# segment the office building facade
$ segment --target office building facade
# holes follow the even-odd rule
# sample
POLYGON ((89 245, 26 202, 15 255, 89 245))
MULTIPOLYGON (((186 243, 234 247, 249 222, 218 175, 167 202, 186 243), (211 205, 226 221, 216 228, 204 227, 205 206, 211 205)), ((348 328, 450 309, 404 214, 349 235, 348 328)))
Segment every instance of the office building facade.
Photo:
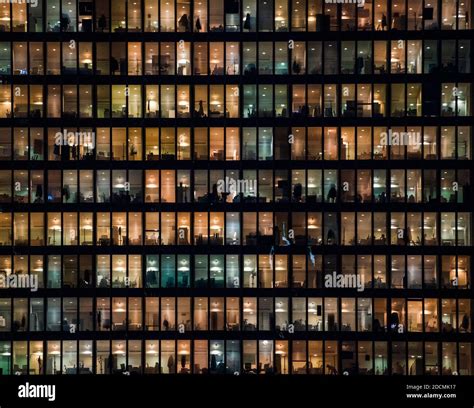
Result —
POLYGON ((162 374, 453 375, 473 375, 474 364, 472 333, 472 192, 470 188, 472 161, 472 0, 367 0, 363 1, 277 0, 41 0, 1 2, 0 12, 0 375, 162 374))

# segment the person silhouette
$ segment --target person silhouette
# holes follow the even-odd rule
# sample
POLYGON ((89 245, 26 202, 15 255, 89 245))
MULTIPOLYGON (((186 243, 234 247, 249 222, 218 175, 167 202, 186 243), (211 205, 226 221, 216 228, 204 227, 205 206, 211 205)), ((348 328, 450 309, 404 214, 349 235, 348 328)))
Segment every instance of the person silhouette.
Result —
POLYGON ((106 18, 104 14, 103 14, 99 17, 98 22, 98 26, 101 32, 104 32, 107 23, 106 18))
POLYGON ((251 17, 250 13, 247 13, 244 22, 243 28, 248 30, 249 32, 251 29, 251 17))
POLYGON ((101 330, 102 322, 102 313, 100 309, 97 313, 97 322, 99 332, 101 330))
POLYGON ((196 20, 195 25, 196 32, 200 32, 202 28, 201 22, 200 21, 200 17, 198 16, 196 20))
POLYGON ((189 23, 187 14, 183 14, 180 19, 179 18, 178 24, 182 32, 183 31, 189 31, 189 23))
POLYGON ((382 16, 381 22, 382 30, 383 31, 385 31, 387 27, 387 18, 384 13, 382 16))

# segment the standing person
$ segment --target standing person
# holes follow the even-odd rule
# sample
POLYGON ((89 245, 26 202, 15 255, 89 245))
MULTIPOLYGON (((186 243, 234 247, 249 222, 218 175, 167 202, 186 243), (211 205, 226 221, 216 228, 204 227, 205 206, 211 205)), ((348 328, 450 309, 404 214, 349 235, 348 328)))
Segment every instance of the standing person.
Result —
POLYGON ((180 19, 179 18, 178 24, 181 30, 179 31, 182 31, 187 32, 188 30, 189 24, 187 14, 183 14, 180 19))
POLYGON ((204 117, 204 113, 203 102, 201 99, 199 102, 198 118, 199 117, 204 117))
POLYGON ((106 18, 104 14, 102 14, 99 18, 98 22, 98 26, 101 32, 105 32, 104 31, 106 27, 106 18))
POLYGON ((245 19, 243 28, 248 30, 249 32, 251 29, 251 17, 250 13, 247 13, 245 19))
POLYGON ((102 318, 102 314, 100 309, 97 313, 97 319, 98 329, 99 331, 101 330, 102 318))
POLYGON ((201 32, 199 31, 203 28, 202 27, 200 20, 200 17, 198 16, 196 20, 195 26, 196 32, 201 32))
POLYGON ((387 18, 384 13, 382 16, 381 27, 382 25, 382 31, 385 31, 387 27, 387 18))
POLYGON ((174 374, 175 373, 174 360, 173 355, 170 355, 168 359, 167 366, 170 374, 174 374))

